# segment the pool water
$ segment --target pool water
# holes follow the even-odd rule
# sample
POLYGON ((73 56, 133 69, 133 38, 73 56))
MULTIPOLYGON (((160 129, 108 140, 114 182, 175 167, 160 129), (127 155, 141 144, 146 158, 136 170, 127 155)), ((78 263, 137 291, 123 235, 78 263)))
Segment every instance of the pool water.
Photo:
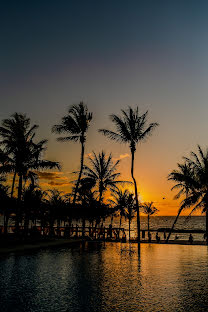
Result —
POLYGON ((208 310, 208 250, 206 246, 191 246, 144 244, 139 248, 137 244, 108 243, 104 244, 89 243, 84 246, 69 248, 47 249, 31 253, 6 256, 0 259, 0 311, 33 311, 38 312, 55 311, 92 312, 97 311, 101 312, 114 311, 124 312, 173 311, 190 311, 195 312, 208 310))

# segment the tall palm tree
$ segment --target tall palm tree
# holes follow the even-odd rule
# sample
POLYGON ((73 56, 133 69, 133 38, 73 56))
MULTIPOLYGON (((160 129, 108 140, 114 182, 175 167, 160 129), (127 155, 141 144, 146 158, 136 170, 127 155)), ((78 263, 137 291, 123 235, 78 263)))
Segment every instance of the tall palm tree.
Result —
POLYGON ((154 205, 153 207, 153 202, 146 202, 148 203, 143 203, 142 206, 143 213, 147 215, 148 225, 148 236, 149 238, 150 226, 150 216, 154 215, 155 214, 159 211, 154 205))
POLYGON ((73 204, 75 204, 78 190, 82 174, 84 163, 85 144, 86 140, 86 135, 89 128, 90 123, 92 119, 92 113, 89 113, 88 110, 87 106, 82 102, 81 102, 77 105, 73 105, 69 108, 68 113, 68 114, 61 119, 61 123, 53 126, 52 131, 58 134, 64 134, 67 136, 57 138, 58 141, 64 142, 68 141, 79 142, 81 143, 81 154, 80 169, 75 189, 74 193, 73 204))
POLYGON ((175 221, 173 225, 174 226, 180 214, 183 209, 192 208, 191 213, 198 209, 202 209, 202 213, 206 213, 206 240, 208 245, 208 148, 204 152, 198 144, 198 154, 191 152, 191 158, 184 157, 185 163, 182 165, 178 165, 179 169, 171 172, 168 179, 177 183, 172 189, 178 188, 180 189, 176 197, 177 199, 184 195, 184 198, 181 203, 178 214, 175 221))
POLYGON ((116 130, 114 131, 109 130, 105 129, 100 129, 99 131, 109 138, 118 142, 125 143, 129 144, 129 146, 131 153, 131 176, 134 183, 136 204, 137 216, 137 222, 138 240, 140 243, 140 215, 138 197, 138 193, 136 180, 134 176, 134 161, 136 149, 136 145, 140 142, 143 142, 147 137, 151 135, 156 126, 158 126, 158 123, 152 123, 148 124, 147 119, 148 115, 148 111, 140 115, 138 107, 137 106, 135 110, 130 107, 126 110, 122 110, 122 116, 114 115, 114 114, 109 116, 115 126, 116 130))
POLYGON ((93 157, 89 157, 90 165, 91 163, 91 168, 87 166, 84 167, 83 173, 82 184, 84 184, 90 188, 92 189, 94 188, 99 195, 98 196, 98 200, 101 205, 103 203, 103 199, 104 193, 108 190, 113 191, 117 189, 117 185, 124 183, 130 183, 127 181, 121 181, 116 179, 120 176, 120 172, 116 172, 117 170, 118 165, 120 161, 119 160, 114 163, 113 163, 112 159, 112 155, 107 156, 103 150, 102 152, 97 155, 93 152, 93 157))

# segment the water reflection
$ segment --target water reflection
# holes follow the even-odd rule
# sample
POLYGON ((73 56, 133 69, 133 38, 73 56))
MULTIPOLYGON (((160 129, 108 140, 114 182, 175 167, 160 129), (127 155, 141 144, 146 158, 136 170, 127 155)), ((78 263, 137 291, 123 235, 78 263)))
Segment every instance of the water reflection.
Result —
POLYGON ((88 243, 79 248, 69 249, 65 248, 54 250, 47 250, 25 255, 11 256, 0 260, 0 299, 2 311, 71 311, 75 312, 82 311, 99 311, 103 312, 112 311, 188 311, 207 311, 208 301, 207 297, 208 269, 208 252, 206 246, 184 246, 176 245, 132 244, 112 243, 100 244, 88 243))

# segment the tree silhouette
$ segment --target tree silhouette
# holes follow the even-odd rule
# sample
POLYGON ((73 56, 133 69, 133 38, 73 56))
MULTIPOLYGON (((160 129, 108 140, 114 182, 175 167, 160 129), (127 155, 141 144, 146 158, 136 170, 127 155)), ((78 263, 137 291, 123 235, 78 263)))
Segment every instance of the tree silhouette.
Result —
POLYGON ((82 184, 84 184, 89 188, 93 189, 94 188, 98 194, 98 199, 100 204, 104 203, 103 202, 103 197, 104 193, 108 190, 113 191, 117 189, 117 185, 121 184, 128 183, 128 181, 124 181, 118 180, 117 179, 120 175, 120 174, 117 170, 118 165, 120 161, 119 160, 114 163, 113 163, 112 159, 112 155, 107 156, 103 150, 102 152, 97 155, 93 152, 93 157, 89 157, 89 162, 90 160, 91 167, 85 166, 83 171, 83 175, 82 184))
POLYGON ((0 128, 0 137, 1 139, 0 144, 7 158, 3 165, 1 167, 1 172, 6 173, 13 172, 13 178, 11 196, 12 198, 14 189, 16 177, 17 175, 19 177, 18 186, 18 193, 19 209, 17 209, 16 223, 16 227, 20 226, 19 225, 19 219, 20 215, 22 194, 23 186, 23 180, 28 178, 33 179, 36 175, 35 171, 43 169, 51 169, 56 168, 60 169, 60 163, 42 159, 43 152, 45 151, 46 147, 47 140, 42 140, 36 143, 34 141, 35 136, 38 126, 36 125, 30 126, 30 118, 25 117, 27 115, 15 113, 10 118, 2 120, 2 125, 0 128))
POLYGON ((147 123, 148 111, 141 115, 140 116, 138 106, 135 110, 130 107, 126 110, 121 110, 122 114, 122 117, 115 115, 110 115, 111 120, 115 126, 116 130, 114 131, 109 130, 105 129, 100 129, 99 131, 109 138, 118 142, 130 144, 129 145, 131 153, 131 176, 133 180, 134 184, 137 215, 137 222, 138 240, 140 243, 140 214, 138 198, 138 193, 136 180, 134 176, 134 157, 135 159, 136 146, 139 142, 143 142, 147 137, 151 135, 156 126, 158 126, 158 123, 147 123))
POLYGON ((71 141, 76 142, 80 142, 81 144, 81 154, 80 169, 75 189, 74 193, 73 204, 75 204, 78 190, 82 174, 84 163, 84 157, 86 137, 87 132, 89 128, 90 123, 92 119, 92 113, 89 113, 88 110, 87 106, 82 102, 81 102, 77 105, 73 105, 69 108, 68 113, 68 114, 61 119, 61 123, 53 126, 52 131, 58 134, 63 134, 67 136, 57 138, 58 141, 64 142, 71 141))
POLYGON ((146 202, 148 203, 143 203, 142 205, 142 209, 143 213, 147 215, 148 221, 148 236, 149 238, 150 226, 150 216, 155 214, 159 211, 154 205, 153 207, 153 202, 146 202))
MULTIPOLYGON (((191 213, 198 209, 202 209, 202 213, 206 213, 206 240, 208 245, 208 148, 204 152, 198 144, 198 155, 191 151, 191 158, 184 157, 185 164, 178 164, 178 170, 174 170, 169 174, 168 179, 177 183, 175 185, 172 189, 179 189, 179 191, 175 197, 176 198, 180 198, 181 196, 185 196, 181 203, 176 219, 173 224, 172 229, 173 230, 175 224, 181 212, 185 209, 193 207, 191 213)), ((167 239, 168 240, 171 234, 171 230, 167 239)))

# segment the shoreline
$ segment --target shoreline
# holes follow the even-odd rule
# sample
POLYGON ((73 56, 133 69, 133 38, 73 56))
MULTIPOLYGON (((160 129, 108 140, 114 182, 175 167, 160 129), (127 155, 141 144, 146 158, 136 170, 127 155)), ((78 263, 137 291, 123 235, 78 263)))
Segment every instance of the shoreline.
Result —
MULTIPOLYGON (((55 239, 47 241, 41 241, 30 243, 26 243, 18 244, 15 246, 8 246, 0 247, 0 256, 12 253, 23 253, 29 251, 37 250, 41 249, 58 247, 65 246, 71 247, 74 246, 78 245, 83 242, 83 238, 71 238, 69 239, 55 239)), ((155 240, 156 241, 152 240, 150 243, 148 240, 144 240, 139 244, 147 244, 168 245, 176 245, 197 246, 207 246, 205 241, 194 241, 191 245, 189 241, 182 240, 178 241, 171 240, 167 243, 163 240, 159 243, 155 240)), ((118 241, 112 241, 94 240, 92 241, 84 240, 85 242, 92 243, 106 243, 104 242, 118 243, 118 241)), ((128 241, 124 243, 120 242, 120 243, 125 244, 131 243, 135 244, 138 242, 134 241, 128 242, 128 241)))
POLYGON ((11 253, 21 252, 49 248, 65 246, 70 246, 70 247, 81 243, 84 240, 80 239, 74 239, 70 238, 72 239, 56 239, 45 241, 41 241, 30 243, 26 243, 18 244, 15 246, 8 246, 0 247, 0 256, 3 255, 11 253))

